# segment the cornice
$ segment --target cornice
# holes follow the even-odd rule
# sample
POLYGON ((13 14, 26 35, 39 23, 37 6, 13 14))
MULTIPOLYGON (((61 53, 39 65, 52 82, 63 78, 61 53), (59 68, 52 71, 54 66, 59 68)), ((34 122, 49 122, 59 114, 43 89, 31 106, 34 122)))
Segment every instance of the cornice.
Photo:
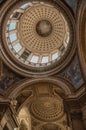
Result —
POLYGON ((86 68, 86 45, 85 36, 85 32, 86 28, 85 30, 86 26, 85 28, 86 24, 85 26, 86 22, 85 24, 86 9, 86 1, 84 0, 83 0, 79 2, 77 9, 77 13, 76 17, 77 17, 76 23, 77 29, 76 33, 77 35, 77 44, 79 57, 81 66, 82 67, 83 73, 85 79, 86 81, 86 70, 85 72, 86 68))

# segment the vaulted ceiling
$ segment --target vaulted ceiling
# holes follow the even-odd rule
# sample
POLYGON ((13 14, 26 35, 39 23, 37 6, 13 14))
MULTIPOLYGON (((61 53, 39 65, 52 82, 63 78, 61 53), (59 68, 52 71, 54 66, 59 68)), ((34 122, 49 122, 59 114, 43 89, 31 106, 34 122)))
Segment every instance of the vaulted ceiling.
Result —
MULTIPOLYGON (((22 111, 27 111, 31 113, 31 118, 33 121, 33 128, 36 126, 40 128, 41 126, 41 121, 44 122, 42 129, 48 128, 49 130, 54 128, 57 129, 58 125, 48 124, 44 123, 46 121, 51 121, 55 123, 64 111, 68 105, 71 112, 71 107, 75 109, 80 108, 85 104, 86 90, 86 4, 85 0, 57 0, 53 1, 53 0, 48 1, 42 0, 44 1, 32 1, 28 2, 28 0, 14 1, 10 0, 4 1, 6 0, 0 0, 0 100, 4 101, 8 101, 15 105, 16 105, 16 110, 19 115, 22 121, 22 111), (17 33, 17 40, 12 35, 17 33), (55 17, 56 14, 59 17, 55 17), (15 21, 17 22, 15 27, 15 21), (64 110, 62 109, 64 105, 64 110), (24 110, 22 109, 24 106, 24 110), (68 35, 65 34, 68 33, 68 35)), ((64 121, 64 119, 61 120, 64 121)))

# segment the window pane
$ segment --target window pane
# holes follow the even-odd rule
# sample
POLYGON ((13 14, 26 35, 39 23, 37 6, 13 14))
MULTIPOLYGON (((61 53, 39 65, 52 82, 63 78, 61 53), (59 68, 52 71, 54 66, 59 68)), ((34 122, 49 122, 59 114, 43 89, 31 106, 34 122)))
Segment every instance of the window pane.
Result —
POLYGON ((19 44, 21 43, 17 43, 17 44, 13 46, 14 50, 17 52, 19 52, 22 48, 23 47, 19 44))
POLYGON ((20 12, 16 12, 13 14, 13 18, 14 18, 18 19, 20 15, 20 12))
POLYGON ((69 36, 69 32, 67 32, 66 41, 68 44, 70 37, 69 36))
POLYGON ((25 4, 20 7, 22 9, 26 9, 28 7, 28 3, 25 4))
POLYGON ((33 56, 31 60, 31 62, 36 63, 38 62, 38 58, 40 57, 36 56, 33 56))
POLYGON ((13 33, 12 35, 11 33, 9 37, 11 42, 14 42, 17 38, 16 33, 13 33))
POLYGON ((16 22, 10 22, 9 26, 9 30, 14 30, 16 27, 16 22))
POLYGON ((58 58, 58 53, 54 53, 52 56, 52 60, 54 60, 58 58))
POLYGON ((42 63, 48 63, 48 55, 47 57, 43 57, 42 59, 42 63))
POLYGON ((25 9, 29 6, 32 6, 32 3, 28 2, 30 3, 27 3, 23 5, 19 8, 24 9, 25 9))
POLYGON ((30 51, 29 53, 26 49, 21 56, 24 60, 26 60, 30 54, 30 51))

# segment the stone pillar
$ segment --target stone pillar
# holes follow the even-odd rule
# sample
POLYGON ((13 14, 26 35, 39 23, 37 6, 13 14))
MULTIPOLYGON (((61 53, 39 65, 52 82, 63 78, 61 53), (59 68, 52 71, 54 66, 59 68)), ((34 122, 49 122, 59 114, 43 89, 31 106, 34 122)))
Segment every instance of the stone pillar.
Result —
POLYGON ((3 130, 3 128, 0 122, 0 130, 3 130))
POLYGON ((64 103, 64 109, 67 116, 67 124, 68 128, 66 129, 71 130, 72 130, 72 124, 71 119, 70 110, 67 104, 66 103, 65 101, 64 103))
POLYGON ((85 130, 82 118, 82 113, 80 112, 73 112, 71 115, 72 126, 73 128, 71 129, 76 130, 85 130))
POLYGON ((0 130, 14 130, 15 127, 16 129, 19 125, 19 124, 16 117, 16 112, 9 102, 0 102, 0 130))
POLYGON ((86 129, 86 104, 82 109, 83 121, 85 129, 86 129))

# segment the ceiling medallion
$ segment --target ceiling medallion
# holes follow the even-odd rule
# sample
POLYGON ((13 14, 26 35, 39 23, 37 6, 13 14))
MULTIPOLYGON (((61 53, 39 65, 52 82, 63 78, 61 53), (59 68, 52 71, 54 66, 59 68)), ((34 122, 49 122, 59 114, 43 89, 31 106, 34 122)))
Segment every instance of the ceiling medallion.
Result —
POLYGON ((52 26, 50 22, 47 20, 42 20, 38 22, 36 26, 36 30, 39 35, 43 37, 46 37, 51 34, 52 30, 52 26))

